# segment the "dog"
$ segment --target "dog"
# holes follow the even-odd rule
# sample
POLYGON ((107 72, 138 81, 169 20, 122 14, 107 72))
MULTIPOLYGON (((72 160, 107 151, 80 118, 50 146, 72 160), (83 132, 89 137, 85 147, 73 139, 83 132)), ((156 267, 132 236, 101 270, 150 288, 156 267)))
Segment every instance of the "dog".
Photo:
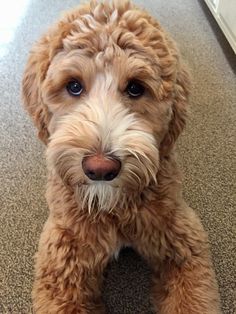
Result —
POLYGON ((105 313, 105 307, 101 300, 101 291, 103 272, 109 262, 123 246, 130 245, 148 262, 152 271, 152 289, 151 296, 154 312, 162 314, 210 314, 220 313, 218 290, 208 246, 207 236, 198 217, 183 199, 181 191, 181 175, 176 162, 175 144, 186 123, 190 85, 189 73, 174 42, 154 18, 127 0, 110 2, 92 1, 68 12, 33 46, 23 75, 22 92, 25 107, 38 129, 39 138, 46 144, 46 153, 48 176, 46 196, 50 212, 42 232, 36 257, 35 274, 32 296, 34 313, 81 313, 105 313))

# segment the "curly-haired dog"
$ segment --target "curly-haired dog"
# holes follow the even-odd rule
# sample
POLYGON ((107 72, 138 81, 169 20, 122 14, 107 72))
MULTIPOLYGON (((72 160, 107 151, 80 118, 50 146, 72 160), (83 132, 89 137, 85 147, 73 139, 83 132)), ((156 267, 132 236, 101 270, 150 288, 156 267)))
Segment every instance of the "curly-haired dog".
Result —
POLYGON ((23 95, 25 106, 39 130, 39 137, 47 146, 48 181, 47 196, 50 212, 41 236, 36 265, 36 274, 33 291, 33 304, 36 313, 105 313, 101 299, 102 272, 119 248, 128 244, 144 257, 152 268, 153 279, 152 300, 156 312, 163 314, 200 314, 219 313, 217 286, 209 255, 206 235, 198 218, 182 199, 180 174, 175 159, 175 143, 185 124, 189 90, 189 76, 180 58, 175 44, 151 16, 128 1, 100 2, 93 1, 68 13, 36 44, 31 52, 23 79, 23 95))

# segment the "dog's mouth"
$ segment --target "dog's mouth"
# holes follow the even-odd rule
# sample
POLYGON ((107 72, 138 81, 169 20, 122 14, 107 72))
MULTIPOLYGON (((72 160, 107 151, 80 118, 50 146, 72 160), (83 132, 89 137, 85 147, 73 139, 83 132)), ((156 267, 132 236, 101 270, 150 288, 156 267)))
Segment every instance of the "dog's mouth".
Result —
POLYGON ((94 212, 105 211, 110 212, 115 210, 119 208, 125 209, 133 206, 138 203, 142 196, 145 189, 148 188, 147 183, 145 185, 145 180, 141 175, 139 178, 138 174, 132 174, 133 177, 129 177, 128 173, 124 169, 126 165, 124 162, 122 169, 117 177, 111 180, 107 180, 101 179, 91 180, 88 176, 84 176, 83 180, 77 182, 75 189, 75 195, 78 202, 82 207, 83 209, 88 211, 89 213, 94 212))
POLYGON ((121 186, 121 185, 114 181, 102 181, 104 180, 98 181, 100 180, 95 181, 87 180, 83 180, 74 185, 75 186, 77 186, 79 188, 89 188, 93 186, 98 186, 98 185, 106 187, 107 186, 112 187, 114 189, 118 189, 123 192, 126 192, 126 188, 121 186))
POLYGON ((96 180, 98 181, 93 181, 85 182, 82 184, 78 184, 75 190, 75 195, 78 201, 82 208, 88 210, 89 213, 93 211, 107 211, 111 211, 119 205, 117 204, 125 204, 127 198, 127 194, 124 188, 120 187, 119 184, 111 184, 111 181, 100 181, 96 180))

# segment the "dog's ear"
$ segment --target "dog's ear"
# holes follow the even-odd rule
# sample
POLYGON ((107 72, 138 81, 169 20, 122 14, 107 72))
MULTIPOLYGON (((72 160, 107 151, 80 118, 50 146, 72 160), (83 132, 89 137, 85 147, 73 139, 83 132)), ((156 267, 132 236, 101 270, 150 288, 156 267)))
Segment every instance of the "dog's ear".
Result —
POLYGON ((49 54, 50 50, 48 41, 45 37, 35 44, 29 56, 23 77, 22 84, 22 96, 24 104, 26 109, 29 113, 39 131, 38 134, 40 139, 46 144, 48 139, 49 133, 47 127, 50 117, 49 113, 46 106, 43 103, 41 95, 41 87, 44 80, 50 63, 49 54))
MULTIPOLYGON (((42 85, 46 77, 48 68, 53 58, 63 47, 63 39, 68 35, 72 28, 72 24, 68 20, 60 22, 50 29, 47 34, 42 37, 33 47, 30 53, 23 76, 22 85, 22 96, 25 108, 29 113, 38 129, 39 138, 46 144, 49 136, 48 128, 48 124, 51 118, 51 115, 48 110, 47 106, 43 103, 42 96, 42 85)), ((68 14, 68 19, 71 17, 68 14)))
POLYGON ((188 71, 185 65, 181 63, 177 71, 173 94, 172 112, 172 116, 167 133, 162 141, 161 146, 161 151, 164 155, 169 153, 173 147, 178 137, 185 127, 188 109, 188 101, 190 89, 190 76, 188 71))

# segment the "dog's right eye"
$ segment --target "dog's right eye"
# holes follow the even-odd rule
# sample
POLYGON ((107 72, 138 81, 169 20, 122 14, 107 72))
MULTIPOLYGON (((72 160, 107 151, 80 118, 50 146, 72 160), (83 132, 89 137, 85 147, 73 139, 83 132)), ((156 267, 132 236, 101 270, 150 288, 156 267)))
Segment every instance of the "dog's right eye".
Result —
POLYGON ((78 96, 82 93, 83 89, 83 88, 82 84, 78 81, 76 80, 72 80, 71 82, 70 80, 66 86, 66 88, 69 94, 73 96, 78 96))
POLYGON ((131 98, 135 98, 139 97, 143 95, 145 91, 145 89, 143 85, 137 81, 133 80, 131 80, 128 84, 126 90, 128 94, 131 98))

